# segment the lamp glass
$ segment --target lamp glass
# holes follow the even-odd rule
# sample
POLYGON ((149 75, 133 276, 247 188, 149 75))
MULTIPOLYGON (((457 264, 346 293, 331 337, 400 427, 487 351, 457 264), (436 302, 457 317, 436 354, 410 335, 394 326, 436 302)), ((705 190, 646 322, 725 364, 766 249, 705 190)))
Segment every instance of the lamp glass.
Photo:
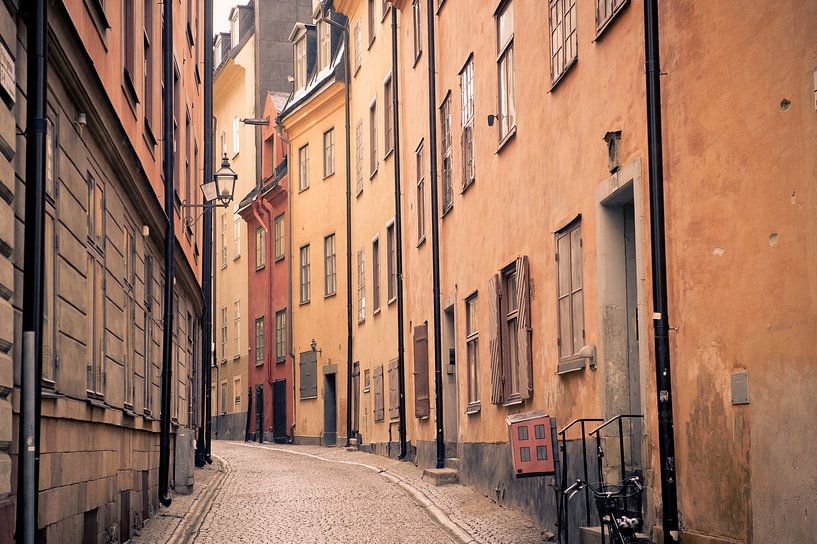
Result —
POLYGON ((218 195, 217 194, 216 181, 211 181, 201 185, 201 189, 205 202, 211 201, 215 199, 218 195))

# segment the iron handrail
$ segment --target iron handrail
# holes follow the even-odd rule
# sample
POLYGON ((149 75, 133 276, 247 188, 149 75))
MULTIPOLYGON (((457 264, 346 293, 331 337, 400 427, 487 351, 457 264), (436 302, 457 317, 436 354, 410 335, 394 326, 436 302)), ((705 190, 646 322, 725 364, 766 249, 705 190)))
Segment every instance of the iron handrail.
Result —
POLYGON ((596 434, 603 428, 616 421, 621 420, 625 418, 639 418, 643 419, 643 414, 620 414, 610 419, 605 421, 604 423, 588 433, 589 436, 596 434))
MULTIPOLYGON (((603 418, 577 418, 570 422, 558 432, 560 439, 560 448, 562 456, 562 482, 566 482, 568 469, 566 443, 566 432, 575 425, 581 424, 581 435, 583 459, 583 471, 585 482, 588 478, 587 455, 586 439, 587 435, 585 425, 588 422, 603 422, 603 418)), ((563 531, 566 538, 569 530, 566 499, 562 496, 560 499, 561 508, 559 514, 560 528, 560 537, 563 531)), ((590 501, 589 490, 585 489, 585 516, 587 525, 590 525, 590 501)))

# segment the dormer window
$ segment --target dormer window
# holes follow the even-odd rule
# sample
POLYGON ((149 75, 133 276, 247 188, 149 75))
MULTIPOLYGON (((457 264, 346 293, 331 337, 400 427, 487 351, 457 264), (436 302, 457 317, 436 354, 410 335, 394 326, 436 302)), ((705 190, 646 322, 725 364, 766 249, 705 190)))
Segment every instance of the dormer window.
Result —
POLYGON ((319 65, 320 69, 327 67, 330 63, 331 49, 330 28, 330 24, 323 20, 318 22, 317 28, 318 30, 318 43, 319 65))
POLYGON ((221 64, 222 58, 222 39, 221 35, 216 37, 214 48, 214 66, 217 67, 221 64))
POLYGON ((231 41, 230 48, 234 47, 238 45, 239 39, 239 10, 235 8, 231 21, 231 41))
POLYGON ((294 45, 294 63, 295 71, 294 75, 295 83, 295 90, 300 89, 304 87, 306 83, 306 39, 304 34, 294 45))

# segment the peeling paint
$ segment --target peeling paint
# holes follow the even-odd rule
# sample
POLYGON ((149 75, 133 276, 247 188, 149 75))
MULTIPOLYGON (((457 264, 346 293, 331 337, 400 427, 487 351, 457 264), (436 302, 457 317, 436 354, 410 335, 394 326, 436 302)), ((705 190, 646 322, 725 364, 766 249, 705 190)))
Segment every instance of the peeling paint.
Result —
POLYGON ((721 247, 715 247, 712 252, 713 255, 716 256, 720 257, 724 255, 725 253, 725 248, 721 247))
POLYGON ((770 234, 769 239, 769 245, 773 247, 777 245, 778 241, 778 233, 774 232, 770 234))

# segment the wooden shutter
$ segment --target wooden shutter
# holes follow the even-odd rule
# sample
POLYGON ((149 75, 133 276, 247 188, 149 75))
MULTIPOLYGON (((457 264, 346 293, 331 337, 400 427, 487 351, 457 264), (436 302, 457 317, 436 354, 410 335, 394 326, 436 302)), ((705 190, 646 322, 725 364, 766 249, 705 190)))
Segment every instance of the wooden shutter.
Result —
POLYGON ((399 399, 398 376, 397 360, 394 360, 389 362, 388 369, 389 404, 389 413, 390 419, 399 419, 399 399))
POLYGON ((374 396, 374 418, 376 422, 383 421, 384 419, 384 401, 383 394, 384 396, 383 381, 383 367, 382 365, 375 368, 373 376, 374 396))
POLYGON ((501 339, 500 326, 501 325, 500 312, 501 282, 498 274, 494 274, 489 280, 488 291, 488 307, 489 321, 488 334, 491 368, 491 402, 494 404, 500 404, 504 402, 503 377, 503 370, 500 339, 501 339))
POLYGON ((414 374, 415 396, 415 417, 420 418, 428 417, 430 413, 428 362, 428 336, 427 331, 428 325, 425 323, 414 328, 414 374))
POLYGON ((312 350, 300 353, 300 399, 317 398, 317 353, 312 350))
POLYGON ((517 259, 516 265, 517 275, 517 308, 518 312, 517 323, 517 339, 520 387, 519 393, 522 399, 531 399, 533 389, 532 368, 531 323, 530 296, 530 272, 528 256, 522 256, 517 259))

